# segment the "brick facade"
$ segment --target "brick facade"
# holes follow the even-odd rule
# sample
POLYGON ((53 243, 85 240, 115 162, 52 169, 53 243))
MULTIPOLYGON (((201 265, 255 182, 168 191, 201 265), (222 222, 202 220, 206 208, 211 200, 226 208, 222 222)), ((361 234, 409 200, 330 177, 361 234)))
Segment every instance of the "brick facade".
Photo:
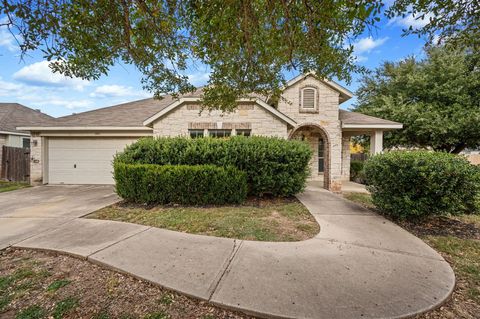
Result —
POLYGON ((153 124, 153 132, 154 136, 188 136, 188 129, 227 129, 232 130, 232 136, 235 129, 251 129, 253 135, 274 136, 285 138, 288 136, 287 128, 287 124, 273 115, 262 107, 255 104, 240 105, 238 109, 231 113, 223 113, 220 111, 201 111, 199 105, 193 104, 184 104, 168 113, 153 124))

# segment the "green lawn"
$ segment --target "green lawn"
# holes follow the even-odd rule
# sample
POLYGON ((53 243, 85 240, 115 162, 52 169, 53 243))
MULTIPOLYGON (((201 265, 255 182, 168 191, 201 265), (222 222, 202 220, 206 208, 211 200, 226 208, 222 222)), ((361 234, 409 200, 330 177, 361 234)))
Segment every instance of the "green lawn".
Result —
POLYGON ((249 240, 268 241, 298 241, 310 238, 319 233, 319 226, 307 209, 296 199, 253 200, 239 206, 202 207, 160 206, 148 209, 144 207, 136 205, 120 204, 109 206, 91 214, 88 218, 104 219, 135 223, 189 233, 249 240))
POLYGON ((0 193, 4 192, 11 191, 28 187, 30 187, 31 186, 27 183, 23 182, 17 182, 1 181, 0 179, 0 193))
MULTIPOLYGON (((457 285, 454 293, 452 299, 439 309, 433 311, 417 318, 475 318, 480 312, 480 215, 460 215, 458 216, 452 216, 432 217, 420 222, 415 223, 404 221, 396 221, 398 224, 422 239, 441 254, 451 265, 456 275, 457 285)), ((352 193, 345 193, 344 197, 371 209, 376 209, 369 194, 352 193)))

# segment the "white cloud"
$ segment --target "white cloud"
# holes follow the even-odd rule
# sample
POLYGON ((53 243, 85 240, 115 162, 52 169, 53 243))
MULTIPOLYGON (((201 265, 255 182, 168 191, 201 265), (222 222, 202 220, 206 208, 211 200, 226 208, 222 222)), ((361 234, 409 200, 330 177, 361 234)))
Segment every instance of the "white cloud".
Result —
POLYGON ((405 28, 409 28, 411 26, 415 29, 419 29, 424 27, 425 26, 429 23, 431 17, 434 15, 430 13, 426 13, 422 18, 422 14, 417 14, 416 16, 412 14, 410 14, 404 17, 395 17, 389 20, 390 21, 386 24, 389 25, 397 25, 405 28))
POLYGON ((65 107, 69 109, 75 109, 79 108, 84 109, 90 108, 94 105, 92 101, 90 100, 85 99, 81 100, 71 100, 59 98, 55 98, 53 99, 49 99, 46 101, 39 104, 65 107))
POLYGON ((364 53, 368 53, 375 48, 376 48, 384 44, 388 39, 388 37, 378 38, 380 39, 374 39, 370 36, 365 38, 360 39, 356 42, 353 45, 355 54, 359 54, 364 53))
MULTIPOLYGON (((374 49, 384 44, 384 43, 390 38, 386 37, 375 39, 370 36, 363 38, 362 38, 357 41, 353 44, 354 54, 354 58, 356 62, 364 62, 368 60, 368 57, 364 55, 369 53, 374 49)), ((381 51, 375 51, 377 53, 381 51)))
POLYGON ((89 85, 88 81, 77 78, 70 78, 58 73, 53 73, 49 66, 49 61, 41 61, 26 66, 21 69, 13 74, 14 79, 31 85, 40 86, 67 87, 69 87, 79 91, 82 91, 85 86, 89 85))
POLYGON ((0 47, 4 47, 9 51, 13 52, 18 50, 19 48, 16 42, 14 36, 5 28, 7 27, 4 27, 0 28, 0 47))
MULTIPOLYGON (((3 47, 12 52, 16 51, 20 48, 19 47, 15 38, 10 31, 6 25, 2 25, 1 27, 0 25, 0 47, 3 47)), ((4 18, 0 18, 0 24, 3 24, 8 22, 7 17, 2 17, 4 18)))
POLYGON ((192 84, 195 86, 201 86, 205 85, 208 81, 210 77, 210 72, 198 72, 196 73, 195 73, 187 75, 190 82, 192 84))
POLYGON ((0 96, 8 96, 21 94, 23 90, 23 85, 5 81, 0 77, 0 96))
POLYGON ((131 87, 120 85, 103 85, 97 87, 90 95, 90 97, 102 98, 113 97, 146 97, 151 96, 147 93, 142 91, 136 91, 131 87))

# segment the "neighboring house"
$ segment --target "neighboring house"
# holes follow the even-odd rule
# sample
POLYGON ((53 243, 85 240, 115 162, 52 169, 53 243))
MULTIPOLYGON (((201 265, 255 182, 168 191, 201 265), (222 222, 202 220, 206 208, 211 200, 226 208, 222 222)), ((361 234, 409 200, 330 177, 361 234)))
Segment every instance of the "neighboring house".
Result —
POLYGON ((22 130, 17 130, 17 126, 23 126, 27 125, 34 126, 42 124, 46 120, 50 120, 54 118, 42 113, 38 110, 34 110, 17 103, 0 103, 0 167, 2 162, 2 150, 3 146, 23 148, 30 148, 30 132, 22 130))
POLYGON ((310 165, 312 177, 323 176, 325 188, 334 191, 340 191, 342 180, 348 180, 350 168, 350 139, 352 135, 370 134, 373 153, 382 151, 383 131, 402 128, 402 124, 339 109, 340 104, 351 98, 353 93, 333 82, 318 79, 311 74, 305 74, 297 77, 288 82, 276 107, 269 106, 268 101, 255 97, 238 100, 238 109, 231 113, 200 111, 201 89, 176 99, 166 95, 162 100, 147 99, 59 118, 47 124, 19 128, 31 132, 33 137, 31 171, 32 183, 69 184, 113 184, 111 161, 114 154, 139 138, 145 136, 189 136, 193 138, 204 136, 222 137, 236 135, 252 135, 275 136, 282 138, 306 140, 314 152, 310 165))

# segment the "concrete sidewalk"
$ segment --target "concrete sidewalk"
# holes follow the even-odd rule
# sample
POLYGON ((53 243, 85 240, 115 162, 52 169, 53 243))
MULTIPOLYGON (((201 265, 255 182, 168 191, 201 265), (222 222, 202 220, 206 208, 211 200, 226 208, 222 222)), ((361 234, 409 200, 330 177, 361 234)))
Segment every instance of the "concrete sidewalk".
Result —
POLYGON ((455 284, 455 278, 452 270, 442 257, 419 239, 399 227, 363 208, 338 196, 316 188, 308 188, 299 198, 310 210, 321 226, 321 232, 314 238, 303 242, 280 243, 245 241, 188 234, 132 224, 109 221, 82 219, 74 219, 26 240, 16 243, 14 247, 52 250, 73 254, 194 297, 206 300, 222 306, 265 317, 302 318, 402 318, 426 311, 439 305, 450 296, 455 284))

